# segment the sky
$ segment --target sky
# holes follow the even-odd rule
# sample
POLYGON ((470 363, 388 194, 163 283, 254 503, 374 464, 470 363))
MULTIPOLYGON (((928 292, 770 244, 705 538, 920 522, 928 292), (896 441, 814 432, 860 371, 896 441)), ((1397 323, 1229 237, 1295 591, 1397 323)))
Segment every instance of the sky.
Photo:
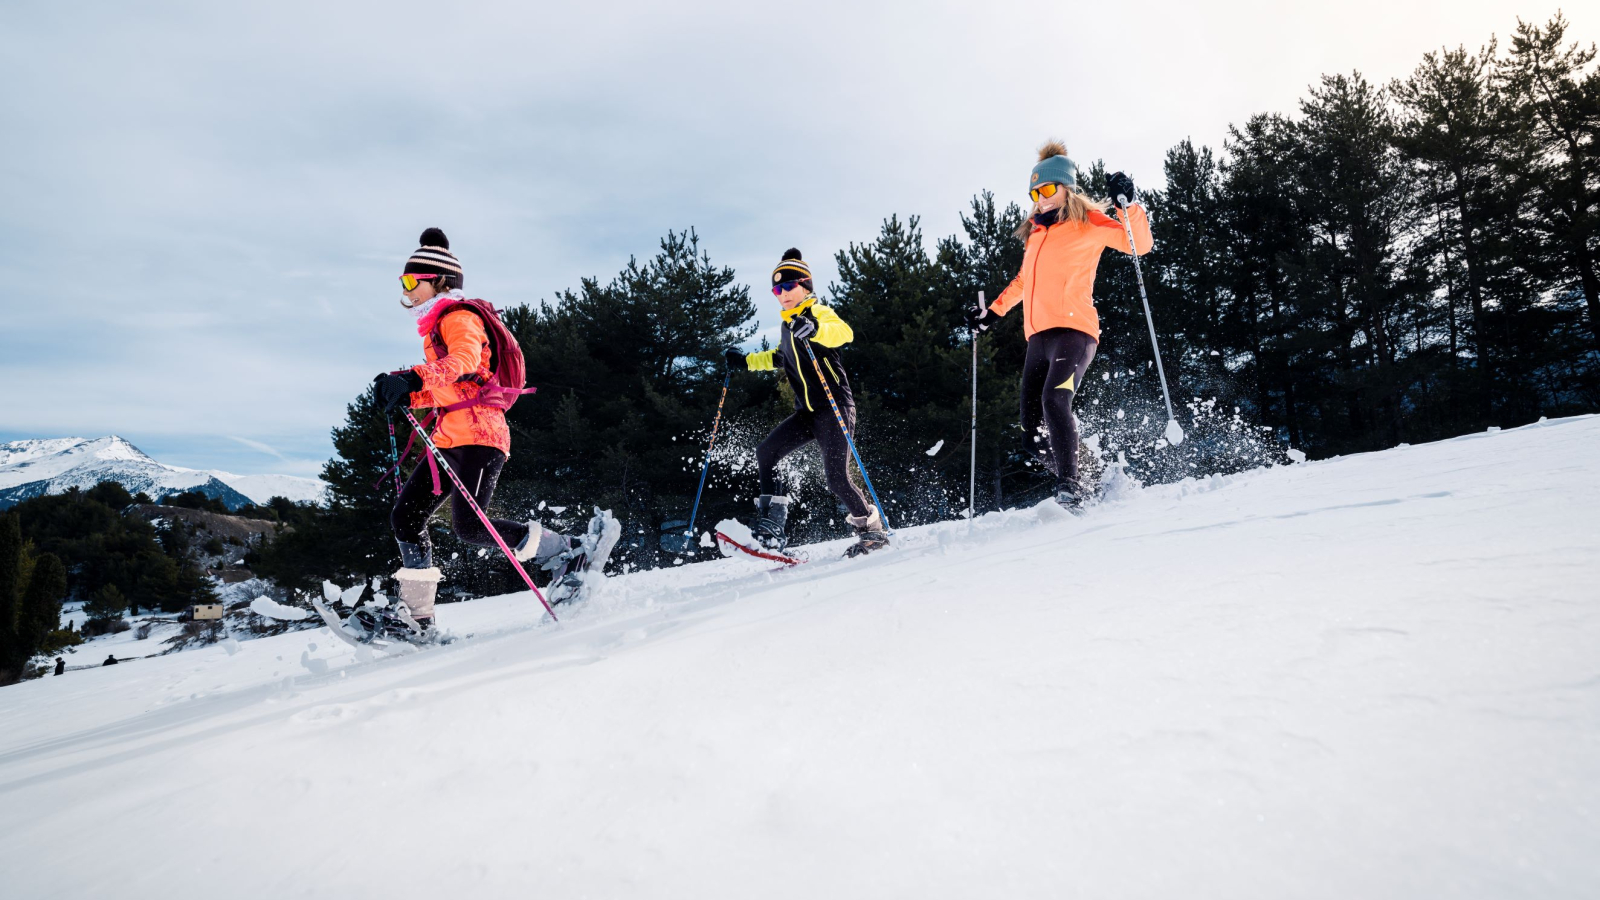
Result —
MULTIPOLYGON (((959 230, 959 215, 981 190, 1021 203, 1037 145, 1058 136, 1082 165, 1097 159, 1157 188, 1166 150, 1185 138, 1220 148, 1229 126, 1260 112, 1292 113, 1320 74, 1359 71, 1379 84, 1410 74, 1426 51, 1503 39, 1521 18, 1543 23, 1559 8, 1550 0, 1353 0, 1340 4, 1288 4, 1258 0, 1081 4, 1069 2, 548 3, 280 2, 251 4, 10 0, 0 7, 1 60, 0 267, 10 282, 0 334, 0 439, 118 434, 171 465, 314 476, 331 452, 329 433, 375 373, 420 361, 421 348, 395 279, 425 226, 443 227, 465 268, 468 292, 504 306, 549 301, 587 276, 609 281, 632 257, 649 258, 667 230, 695 229, 704 250, 754 288, 762 329, 777 322, 767 277, 785 247, 800 247, 826 290, 835 251, 872 240, 889 214, 921 216, 926 246, 959 230)), ((1572 39, 1600 39, 1600 8, 1592 3, 1565 8, 1572 39)))

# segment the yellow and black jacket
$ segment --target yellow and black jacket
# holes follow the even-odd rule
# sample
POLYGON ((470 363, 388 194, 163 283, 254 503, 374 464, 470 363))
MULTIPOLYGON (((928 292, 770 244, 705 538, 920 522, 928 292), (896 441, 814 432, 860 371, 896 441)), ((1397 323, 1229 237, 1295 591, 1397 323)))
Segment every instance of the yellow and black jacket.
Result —
POLYGON ((804 412, 827 411, 828 399, 818 378, 817 367, 821 368, 828 387, 841 410, 854 407, 853 395, 837 349, 853 339, 853 330, 832 309, 819 303, 813 295, 794 308, 781 312, 782 323, 777 348, 746 354, 747 368, 752 371, 769 371, 781 367, 794 391, 796 410, 804 412), (816 366, 790 330, 791 323, 800 315, 808 315, 817 321, 817 332, 809 339, 816 359, 816 366))

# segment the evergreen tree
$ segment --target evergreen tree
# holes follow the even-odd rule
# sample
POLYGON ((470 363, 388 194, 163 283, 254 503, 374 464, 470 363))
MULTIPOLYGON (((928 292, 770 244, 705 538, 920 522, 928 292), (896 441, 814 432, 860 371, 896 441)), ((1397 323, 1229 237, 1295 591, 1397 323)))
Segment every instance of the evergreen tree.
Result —
POLYGON ((1582 295, 1593 345, 1600 348, 1600 173, 1600 69, 1592 68, 1597 53, 1593 43, 1587 49, 1576 43, 1564 47, 1567 23, 1559 11, 1543 28, 1519 20, 1508 55, 1500 61, 1497 72, 1504 91, 1523 100, 1521 124, 1541 149, 1528 185, 1536 220, 1547 234, 1550 261, 1582 295))
POLYGON ((45 645, 51 633, 60 627, 61 604, 66 595, 67 585, 66 570, 60 559, 54 555, 46 553, 38 556, 33 560, 32 571, 22 596, 16 630, 16 640, 25 659, 37 654, 45 645))
POLYGON ((17 632, 21 603, 26 584, 26 574, 24 564, 24 543, 18 515, 12 513, 0 514, 0 683, 5 683, 19 671, 21 659, 25 658, 17 632))
MULTIPOLYGON (((661 522, 687 517, 700 471, 696 445, 709 427, 723 378, 722 350, 749 338, 755 307, 730 268, 714 266, 692 230, 663 237, 658 254, 643 264, 634 258, 609 284, 586 278, 577 292, 563 292, 554 304, 511 310, 506 317, 527 359, 529 383, 541 389, 510 412, 514 445, 496 497, 496 508, 515 518, 531 517, 540 501, 567 508, 566 517, 542 516, 557 527, 581 527, 593 505, 612 509, 625 526, 615 559, 635 565, 653 565, 658 557, 661 522)), ((740 373, 724 416, 733 417, 770 397, 770 389, 753 376, 740 373)), ((730 498, 719 494, 701 514, 711 516, 731 513, 730 498)), ((501 577, 516 577, 500 564, 501 577)))
POLYGON ((96 590, 84 603, 83 610, 89 620, 98 621, 114 621, 121 618, 128 605, 127 599, 115 585, 108 584, 96 590))

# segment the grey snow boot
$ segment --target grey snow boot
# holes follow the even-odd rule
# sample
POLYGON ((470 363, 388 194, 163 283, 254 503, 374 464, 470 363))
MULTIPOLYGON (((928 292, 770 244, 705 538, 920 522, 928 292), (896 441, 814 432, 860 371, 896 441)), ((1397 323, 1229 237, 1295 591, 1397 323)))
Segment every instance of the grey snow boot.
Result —
POLYGON ((555 573, 547 591, 551 605, 576 602, 584 598, 596 580, 603 578, 605 565, 620 535, 620 525, 610 512, 596 509, 585 533, 581 538, 561 538, 569 544, 567 551, 556 554, 542 565, 555 573))
POLYGON ((752 529, 752 534, 761 546, 770 550, 783 550, 786 545, 786 524, 790 497, 781 495, 762 495, 756 499, 757 517, 752 529))

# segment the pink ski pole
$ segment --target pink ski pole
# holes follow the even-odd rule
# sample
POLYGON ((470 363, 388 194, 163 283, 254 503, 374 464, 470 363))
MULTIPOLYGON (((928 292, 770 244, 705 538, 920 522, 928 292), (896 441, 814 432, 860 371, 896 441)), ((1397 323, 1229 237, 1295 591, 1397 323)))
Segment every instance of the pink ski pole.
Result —
POLYGON ((412 425, 416 434, 422 438, 428 450, 444 470, 459 493, 465 499, 482 522, 487 530, 529 588, 539 600, 554 621, 559 622, 552 608, 498 532, 486 514, 477 503, 471 492, 466 489, 464 485, 423 428, 414 417, 409 409, 401 409, 412 425))

